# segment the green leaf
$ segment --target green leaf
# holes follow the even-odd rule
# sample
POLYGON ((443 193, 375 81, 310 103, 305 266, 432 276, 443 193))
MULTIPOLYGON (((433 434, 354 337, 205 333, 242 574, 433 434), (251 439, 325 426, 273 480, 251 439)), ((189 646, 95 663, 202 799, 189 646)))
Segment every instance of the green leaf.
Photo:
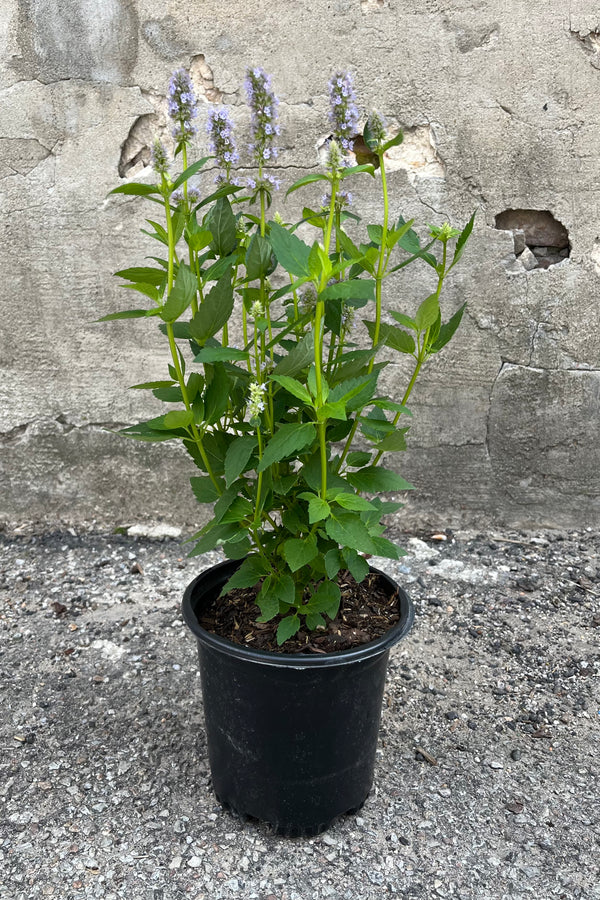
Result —
POLYGON ((181 389, 179 386, 171 386, 173 387, 161 388, 153 390, 153 394, 156 399, 169 403, 183 403, 183 397, 181 389))
POLYGON ((413 329, 416 333, 419 329, 415 321, 409 317, 399 312, 394 311, 390 310, 390 315, 400 324, 406 328, 413 329))
POLYGON ((210 529, 202 533, 193 550, 189 553, 189 557, 194 557, 211 550, 235 536, 240 530, 238 525, 234 523, 223 524, 210 522, 210 529))
POLYGON ((246 276, 249 281, 265 277, 272 269, 272 250, 271 245, 267 239, 256 232, 251 239, 245 256, 246 276))
POLYGON ((308 502, 309 524, 313 524, 318 521, 325 519, 330 515, 330 507, 327 501, 314 495, 308 502))
POLYGON ((451 318, 448 322, 441 326, 439 333, 437 338, 431 347, 431 351, 435 353, 439 352, 451 339, 458 328, 460 324, 466 305, 465 302, 451 318))
POLYGON ((208 162, 211 157, 204 157, 187 167, 178 177, 172 185, 172 190, 174 191, 195 174, 208 162))
POLYGON ((193 416, 191 410, 175 410, 166 414, 162 419, 163 423, 161 427, 167 429, 187 428, 193 422, 193 416))
POLYGON ((285 617, 281 620, 278 627, 276 636, 278 646, 281 646, 284 642, 297 633, 301 626, 300 620, 297 614, 296 614, 285 617))
POLYGON ((277 223, 271 222, 269 240, 279 263, 288 273, 298 276, 308 276, 310 272, 308 262, 311 248, 289 231, 277 223))
POLYGON ((378 443, 377 448, 378 451, 402 451, 406 450, 406 436, 407 428, 402 428, 388 434, 378 443))
POLYGON ((209 476, 194 476, 190 478, 192 490, 197 500, 201 503, 213 503, 220 497, 220 492, 215 485, 209 476))
POLYGON ((327 419, 333 419, 345 421, 347 417, 346 418, 345 402, 342 400, 334 402, 327 402, 317 409, 317 417, 319 422, 327 421, 327 419))
POLYGON ((338 612, 341 598, 341 592, 339 586, 332 581, 325 579, 319 584, 317 589, 310 599, 309 606, 310 610, 314 612, 325 613, 330 619, 334 619, 338 612))
POLYGON ((127 269, 117 271, 115 274, 116 277, 120 277, 130 282, 148 284, 157 287, 166 282, 167 274, 164 269, 160 269, 152 267, 132 267, 127 269))
POLYGON ((328 180, 327 176, 321 173, 314 173, 302 177, 292 184, 292 186, 286 191, 286 197, 293 192, 302 187, 308 184, 320 181, 326 181, 328 180))
POLYGON ((420 331, 425 330, 435 323, 440 311, 438 295, 434 293, 424 300, 419 307, 415 316, 415 323, 420 331))
POLYGON ((234 298, 230 275, 227 271, 213 286, 200 305, 196 314, 189 324, 191 335, 197 343, 203 345, 207 339, 217 333, 229 319, 234 305, 234 298))
POLYGON ((324 628, 326 624, 324 618, 320 613, 312 612, 306 612, 306 625, 309 630, 315 630, 319 628, 324 628))
POLYGON ((342 567, 343 563, 339 550, 337 548, 333 548, 326 553, 324 557, 325 570, 329 579, 334 579, 342 567))
MULTIPOLYGON (((402 353, 413 354, 415 350, 415 342, 411 335, 395 326, 389 325, 386 323, 380 323, 379 339, 379 343, 385 345, 402 353)), ((371 339, 374 340, 375 332, 375 322, 363 320, 371 339)))
POLYGON ((341 174, 342 180, 351 175, 365 173, 369 174, 373 177, 375 177, 375 169, 373 165, 369 163, 348 167, 343 169, 341 174))
POLYGON ((383 229, 381 225, 373 224, 367 225, 367 231, 370 241, 371 241, 378 246, 382 246, 381 245, 383 234, 383 229))
POLYGON ((110 194, 122 194, 129 195, 148 196, 161 193, 158 185, 149 185, 141 183, 131 182, 119 186, 108 193, 110 194))
POLYGON ((362 253, 345 232, 342 229, 338 234, 338 240, 345 254, 350 260, 355 261, 361 259, 362 253))
POLYGON ((358 495, 349 493, 340 493, 335 495, 335 502, 340 506, 346 509, 355 511, 370 510, 374 509, 374 505, 364 498, 358 495))
POLYGON ((127 284, 121 285, 122 288, 136 291, 150 298, 157 304, 159 304, 162 296, 163 290, 148 284, 140 283, 135 283, 131 284, 127 284))
POLYGON ((403 491, 413 489, 413 486, 396 473, 379 466, 370 466, 347 474, 347 479, 357 490, 372 493, 376 493, 390 491, 403 491))
POLYGON ((291 423, 282 425, 269 441, 265 449, 257 470, 259 472, 263 471, 273 464, 295 453, 311 444, 316 439, 316 428, 310 423, 299 425, 291 423))
POLYGON ((271 590, 271 586, 272 576, 267 576, 264 580, 260 590, 256 598, 256 602, 262 614, 255 620, 260 623, 264 623, 269 621, 279 614, 280 610, 280 605, 279 600, 275 593, 271 590))
POLYGON ((283 547, 283 555, 291 571, 295 572, 311 561, 318 553, 317 542, 314 535, 309 534, 306 538, 301 539, 297 538, 291 538, 284 542, 283 547))
POLYGON ((281 375, 272 375, 271 379, 279 384, 289 393, 290 393, 295 397, 312 406, 312 398, 307 388, 299 382, 289 376, 281 375))
POLYGON ((372 454, 364 451, 354 451, 349 453, 346 460, 347 465, 351 467, 363 467, 368 465, 371 460, 372 454))
POLYGON ((247 498, 239 496, 235 498, 221 518, 221 522, 225 523, 236 522, 240 522, 248 517, 253 517, 254 511, 254 506, 247 498))
POLYGON ((349 547, 358 551, 370 553, 374 552, 371 536, 364 522, 360 519, 359 515, 351 512, 337 512, 326 520, 325 527, 327 534, 342 547, 349 547))
POLYGON ((389 149, 402 143, 404 135, 400 130, 397 135, 392 138, 385 143, 382 148, 382 153, 386 152, 389 149))
POLYGON ((161 318, 167 323, 172 323, 178 319, 191 303, 197 291, 197 280, 188 265, 180 262, 175 283, 164 305, 160 311, 161 318))
POLYGON ((158 381, 142 383, 131 386, 130 385, 130 389, 147 389, 152 390, 160 388, 167 388, 173 386, 173 381, 168 381, 158 381))
POLYGON ((186 240, 191 250, 198 252, 209 246, 212 241, 212 234, 209 230, 204 229, 192 232, 187 234, 186 240))
POLYGON ((231 205, 226 197, 220 197, 210 211, 206 220, 206 225, 213 237, 211 246, 219 257, 227 257, 232 251, 236 245, 237 241, 236 232, 236 222, 231 205))
POLYGON ((460 234, 458 238, 452 262, 447 271, 453 268, 462 256, 466 242, 471 234, 473 227, 476 213, 475 211, 467 224, 460 234))
POLYGON ((255 555, 246 558, 242 564, 231 577, 222 589, 220 596, 223 596, 235 588, 242 588, 253 587, 259 582, 261 578, 269 573, 269 567, 262 557, 255 555))
POLYGON ((387 539, 381 536, 376 535, 372 537, 372 541, 376 549, 376 555, 387 558, 396 559, 406 555, 406 551, 398 547, 387 539))
POLYGON ((195 357, 194 361, 201 363, 211 363, 229 361, 243 361, 249 359, 249 353, 245 351, 230 347, 214 346, 205 346, 195 357))
POLYGON ((156 316, 160 314, 160 309, 156 308, 155 309, 145 310, 141 309, 121 311, 119 312, 109 314, 97 320, 97 322, 109 321, 123 319, 142 318, 156 316))
POLYGON ((230 388, 230 382, 225 369, 222 363, 216 363, 212 368, 212 377, 207 385, 204 397, 204 419, 207 424, 214 424, 219 421, 228 408, 230 388))
POLYGON ((330 299, 357 300, 370 300, 374 298, 375 286, 375 282, 371 280, 361 279, 351 279, 353 280, 335 283, 325 288, 319 295, 319 300, 326 301, 330 299))
POLYGON ((229 446, 226 453, 224 462, 226 483, 228 487, 244 472, 254 450, 258 446, 257 437, 253 436, 244 436, 236 438, 229 446))
POLYGON ((369 571, 369 564, 365 558, 354 550, 353 549, 345 548, 342 553, 346 566, 355 580, 359 583, 363 581, 369 571))
POLYGON ((276 364, 273 374, 280 375, 287 375, 291 376, 296 374, 310 365, 314 358, 314 336, 311 330, 294 346, 292 350, 276 364))

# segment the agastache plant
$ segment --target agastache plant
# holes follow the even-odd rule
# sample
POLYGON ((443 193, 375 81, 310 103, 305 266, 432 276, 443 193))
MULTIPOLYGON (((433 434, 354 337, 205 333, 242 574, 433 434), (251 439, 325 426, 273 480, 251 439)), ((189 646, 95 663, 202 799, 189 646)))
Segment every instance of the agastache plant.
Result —
POLYGON ((220 171, 216 179, 218 183, 230 183, 232 167, 239 161, 239 154, 236 148, 233 123, 229 111, 223 107, 219 109, 210 109, 207 125, 210 149, 214 156, 220 171))
POLYGON ((116 274, 148 301, 144 307, 108 314, 104 319, 156 319, 169 344, 170 361, 163 380, 134 385, 169 405, 166 413, 121 430, 138 441, 180 441, 198 468, 190 483, 198 501, 212 508, 212 518, 193 535, 192 557, 218 547, 240 565, 223 590, 223 604, 233 588, 254 588, 259 623, 273 622, 280 646, 301 629, 324 629, 337 615, 341 597, 338 575, 361 582, 370 570, 364 554, 397 558, 404 552, 385 537, 382 518, 403 505, 384 496, 411 488, 397 472, 379 464, 384 454, 405 449, 410 413, 407 405, 423 364, 447 345, 461 322, 464 304, 448 317, 442 313, 442 287, 460 259, 473 226, 473 216, 461 231, 446 223, 430 226, 425 243, 392 204, 385 165, 387 150, 402 141, 401 133, 388 139, 382 116, 370 115, 361 138, 373 161, 351 166, 347 150, 358 119, 349 73, 338 72, 329 83, 335 134, 324 170, 311 172, 292 184, 286 194, 326 188, 326 208, 302 207, 302 234, 279 213, 267 221, 263 164, 274 159, 277 103, 268 77, 262 69, 251 68, 247 80, 261 216, 253 214, 250 198, 235 184, 223 134, 227 119, 211 114, 212 150, 226 179, 191 204, 188 184, 211 157, 187 165, 193 104, 187 73, 175 73, 169 91, 184 170, 176 176, 161 144, 153 150, 156 184, 124 183, 112 193, 136 195, 162 205, 164 224, 149 219, 163 254, 152 256, 157 265, 125 269, 116 274), (383 213, 380 221, 365 226, 339 202, 353 179, 374 179, 379 168, 383 213), (407 265, 421 265, 431 273, 431 292, 411 309, 399 309, 395 300, 384 310, 384 285, 390 281, 389 298, 398 296, 397 280, 407 265), (410 363, 406 387, 389 397, 379 380, 391 356, 398 353, 410 363), (230 344, 228 326, 241 315, 243 346, 230 344), (345 229, 351 219, 353 238, 345 229))

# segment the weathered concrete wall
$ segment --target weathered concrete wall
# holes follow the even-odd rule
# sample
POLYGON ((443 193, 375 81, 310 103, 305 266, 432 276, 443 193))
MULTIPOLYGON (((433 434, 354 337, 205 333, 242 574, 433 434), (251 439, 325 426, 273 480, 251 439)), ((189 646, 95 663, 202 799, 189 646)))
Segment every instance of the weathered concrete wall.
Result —
MULTIPOLYGON (((164 122, 163 94, 174 66, 191 65, 205 104, 226 101, 243 129, 247 119, 241 87, 246 64, 262 64, 275 77, 284 129, 281 174, 287 184, 317 163, 316 144, 326 135, 327 79, 334 69, 352 67, 364 110, 376 107, 407 132, 406 144, 393 162, 390 183, 393 210, 421 222, 464 221, 478 208, 475 233, 443 301, 451 312, 466 298, 469 308, 457 340, 431 364, 414 392, 411 448, 398 463, 418 489, 408 512, 444 523, 491 518, 511 523, 596 524, 600 517, 599 401, 600 397, 600 111, 600 3, 583 0, 550 0, 535 12, 524 2, 418 0, 250 0, 246 3, 176 0, 158 7, 147 0, 0 0, 0 163, 1 243, 0 518, 95 519, 116 524, 159 517, 190 524, 197 513, 186 482, 191 470, 186 458, 164 446, 135 445, 104 430, 157 412, 154 403, 125 387, 163 374, 167 354, 154 328, 138 323, 95 325, 92 320, 122 306, 111 272, 139 261, 151 249, 138 232, 145 211, 137 200, 105 198, 122 177, 142 177, 150 137, 164 122), (568 231, 571 253, 542 269, 542 239, 495 228, 496 217, 507 210, 548 210, 568 231)), ((414 270, 386 294, 397 309, 399 295, 408 312, 429 292, 428 272, 414 270)), ((376 214, 379 202, 364 181, 355 192, 357 206, 376 214)), ((386 372, 391 392, 401 392, 403 372, 395 365, 386 372)), ((206 148, 200 130, 198 156, 206 148)))

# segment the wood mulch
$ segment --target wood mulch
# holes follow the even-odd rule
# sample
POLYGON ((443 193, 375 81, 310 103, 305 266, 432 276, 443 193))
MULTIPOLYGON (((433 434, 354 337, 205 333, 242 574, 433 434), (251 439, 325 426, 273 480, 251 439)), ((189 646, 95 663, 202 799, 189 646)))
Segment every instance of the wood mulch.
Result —
POLYGON ((389 583, 377 573, 370 572, 361 583, 357 583, 348 571, 339 572, 338 581, 341 591, 341 601, 338 614, 334 620, 327 620, 327 627, 309 631, 303 626, 298 633, 279 647, 276 640, 277 627, 282 617, 278 616, 266 623, 256 623, 260 611, 255 601, 260 585, 244 589, 235 589, 222 597, 217 597, 199 613, 198 618, 200 624, 205 630, 243 646, 255 649, 283 653, 321 654, 351 649, 373 640, 384 634, 399 621, 398 591, 389 594, 389 583))

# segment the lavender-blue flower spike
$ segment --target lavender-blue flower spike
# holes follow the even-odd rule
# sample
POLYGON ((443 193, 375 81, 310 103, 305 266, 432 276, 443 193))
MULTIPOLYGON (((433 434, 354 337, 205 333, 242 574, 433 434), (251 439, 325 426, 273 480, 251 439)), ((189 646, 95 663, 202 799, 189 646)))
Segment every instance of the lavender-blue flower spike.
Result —
POLYGON ((261 67, 252 67, 247 69, 245 81, 248 103, 252 113, 252 119, 251 123, 253 140, 250 149, 261 174, 264 163, 277 158, 278 149, 275 145, 275 138, 280 134, 280 128, 277 122, 277 110, 279 102, 272 89, 271 78, 261 67))
POLYGON ((227 109, 223 107, 219 109, 210 109, 207 125, 207 130, 210 140, 210 146, 221 172, 217 177, 217 181, 230 182, 231 167, 239 160, 239 155, 236 149, 233 133, 233 123, 227 109))
POLYGON ((173 73, 169 83, 168 94, 168 113, 174 124, 172 133, 178 144, 187 143, 196 132, 196 128, 192 121, 197 115, 197 101, 189 73, 181 67, 173 73))
POLYGON ((330 110, 329 117, 335 139, 345 151, 352 150, 353 138, 357 132, 359 118, 359 114, 356 104, 356 97, 353 86, 353 80, 350 72, 336 72, 329 81, 330 110))

